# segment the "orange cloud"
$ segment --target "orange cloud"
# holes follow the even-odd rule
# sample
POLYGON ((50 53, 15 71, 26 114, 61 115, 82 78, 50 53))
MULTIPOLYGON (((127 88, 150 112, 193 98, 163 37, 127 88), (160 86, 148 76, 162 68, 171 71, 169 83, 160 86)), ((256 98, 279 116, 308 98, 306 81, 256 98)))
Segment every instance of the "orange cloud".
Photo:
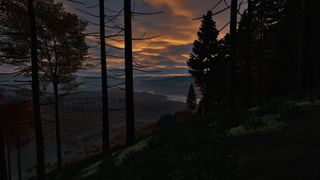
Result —
MULTIPOLYGON (((194 18, 201 16, 207 12, 218 0, 143 0, 149 5, 148 9, 141 4, 137 4, 135 10, 136 11, 148 12, 153 11, 162 11, 164 14, 149 16, 137 17, 133 22, 133 35, 136 37, 140 37, 146 33, 151 36, 159 36, 161 37, 143 41, 133 41, 133 48, 135 60, 142 64, 161 69, 166 68, 187 68, 186 64, 192 49, 192 45, 197 36, 197 32, 201 23, 201 20, 191 20, 194 18)), ((229 16, 229 12, 227 11, 213 18, 217 23, 217 27, 218 29, 222 27, 228 22, 229 16)), ((108 57, 108 63, 109 67, 123 67, 124 61, 123 59, 108 57)), ((79 14, 84 17, 96 22, 100 22, 96 19, 93 19, 76 11, 73 6, 80 8, 79 6, 65 1, 66 3, 65 8, 69 11, 79 14)), ((122 1, 114 0, 105 1, 109 9, 122 9, 122 1)), ((116 41, 108 39, 107 43, 115 47, 123 48, 124 46, 123 41, 116 41)), ((109 45, 108 50, 116 56, 123 57, 123 51, 110 47, 109 45)), ((87 42, 92 45, 99 40, 94 37, 88 37, 87 42)), ((95 26, 88 26, 88 32, 97 32, 100 30, 95 26)), ((221 38, 228 32, 228 28, 225 28, 225 30, 221 32, 219 38, 221 38)), ((99 55, 99 48, 89 50, 91 52, 99 55)), ((217 11, 225 7, 223 3, 214 10, 217 11)), ((90 11, 95 14, 99 13, 97 8, 90 11)), ((123 25, 123 17, 117 20, 123 25)), ((98 4, 95 2, 89 2, 88 5, 93 5, 98 4)), ((122 37, 117 40, 123 40, 123 37, 122 37)), ((64 0, 56 0, 60 2, 64 0)), ((228 4, 231 0, 227 0, 228 4)))

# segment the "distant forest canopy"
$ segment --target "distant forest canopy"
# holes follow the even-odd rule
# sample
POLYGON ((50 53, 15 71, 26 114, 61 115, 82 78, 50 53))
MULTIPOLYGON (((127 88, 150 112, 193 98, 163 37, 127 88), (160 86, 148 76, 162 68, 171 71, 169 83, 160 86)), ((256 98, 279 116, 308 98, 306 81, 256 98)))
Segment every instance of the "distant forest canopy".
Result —
MULTIPOLYGON (((301 0, 250 0, 248 5, 248 9, 243 12, 238 23, 236 38, 235 75, 234 86, 234 100, 236 105, 241 106, 243 105, 252 106, 269 97, 277 96, 281 96, 293 91, 307 90, 320 86, 320 71, 319 52, 319 46, 317 45, 319 41, 319 27, 315 25, 316 19, 316 6, 311 1, 301 0)), ((230 33, 220 40, 218 38, 218 31, 210 10, 206 15, 203 16, 202 23, 198 33, 198 38, 194 43, 193 51, 188 61, 189 71, 196 81, 196 85, 200 87, 203 97, 201 103, 204 108, 208 110, 224 110, 228 105, 228 82, 230 78, 230 33)))

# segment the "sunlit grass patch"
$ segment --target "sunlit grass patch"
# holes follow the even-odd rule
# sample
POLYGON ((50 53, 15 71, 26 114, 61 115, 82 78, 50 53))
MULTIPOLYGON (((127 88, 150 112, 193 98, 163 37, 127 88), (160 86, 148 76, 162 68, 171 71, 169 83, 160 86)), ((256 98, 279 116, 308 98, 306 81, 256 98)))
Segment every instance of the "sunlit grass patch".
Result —
POLYGON ((126 159, 129 154, 131 154, 141 151, 145 148, 147 147, 147 142, 149 139, 150 138, 143 140, 134 145, 127 148, 121 151, 117 152, 116 152, 111 156, 113 156, 113 160, 115 165, 119 165, 126 159))
POLYGON ((246 124, 233 128, 229 131, 229 135, 233 136, 234 137, 243 137, 262 134, 275 133, 279 132, 288 125, 284 122, 279 120, 280 116, 279 114, 271 114, 273 115, 268 115, 248 121, 246 124))

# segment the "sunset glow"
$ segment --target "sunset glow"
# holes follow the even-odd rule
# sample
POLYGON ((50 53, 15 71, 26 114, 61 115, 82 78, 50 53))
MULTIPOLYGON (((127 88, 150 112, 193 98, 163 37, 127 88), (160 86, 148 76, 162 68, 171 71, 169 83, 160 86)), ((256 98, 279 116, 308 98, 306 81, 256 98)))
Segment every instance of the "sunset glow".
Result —
MULTIPOLYGON (((135 60, 141 64, 148 66, 152 69, 162 70, 176 68, 187 69, 186 62, 188 59, 192 49, 192 45, 197 36, 197 32, 202 21, 193 19, 201 16, 206 13, 209 8, 208 5, 216 3, 206 0, 174 0, 170 1, 154 0, 145 0, 147 6, 137 1, 134 12, 164 12, 161 14, 146 16, 140 16, 134 19, 133 24, 133 31, 134 37, 138 38, 145 34, 148 37, 157 36, 156 38, 140 41, 134 41, 133 45, 133 49, 135 60)), ((65 0, 55 0, 64 3, 65 9, 93 22, 97 22, 98 21, 94 18, 77 10, 83 8, 83 7, 77 4, 69 2, 65 0)), ((214 18, 217 24, 218 29, 222 27, 227 23, 229 16, 229 12, 228 10, 215 17, 214 18)), ((108 57, 108 63, 109 67, 119 67, 123 66, 124 60, 118 58, 108 57)), ((111 0, 106 2, 108 9, 116 10, 121 9, 122 2, 111 0)), ((107 40, 107 43, 115 47, 124 48, 123 42, 121 38, 116 38, 119 40, 107 40)), ((99 46, 90 50, 92 59, 88 60, 98 59, 99 55, 99 46)), ((124 53, 119 50, 109 47, 112 56, 122 57, 124 53)), ((87 37, 87 42, 92 45, 95 45, 98 40, 96 37, 91 36, 87 37)), ((97 26, 89 25, 87 31, 90 32, 98 32, 97 26)), ((228 26, 220 33, 219 38, 222 38, 229 30, 228 26)), ((98 9, 85 9, 93 14, 98 15, 98 9)), ((225 5, 223 3, 216 8, 217 11, 223 9, 225 5)), ((95 3, 90 2, 87 6, 95 5, 95 3)), ((122 24, 122 17, 120 17, 118 21, 122 24)), ((112 33, 107 28, 107 32, 112 33)))

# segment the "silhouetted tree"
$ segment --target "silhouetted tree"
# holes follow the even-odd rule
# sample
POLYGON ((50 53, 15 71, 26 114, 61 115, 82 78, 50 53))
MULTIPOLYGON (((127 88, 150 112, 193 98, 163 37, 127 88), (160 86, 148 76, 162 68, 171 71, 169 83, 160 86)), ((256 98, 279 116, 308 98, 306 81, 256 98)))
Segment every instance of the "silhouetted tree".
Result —
MULTIPOLYGON (((10 151, 16 150, 17 154, 18 176, 19 179, 22 179, 21 162, 20 150, 21 146, 25 145, 29 142, 32 135, 31 130, 32 132, 32 114, 31 103, 27 102, 12 102, 1 105, 0 110, 1 118, 2 122, 1 122, 3 127, 7 127, 3 131, 4 137, 7 143, 8 156, 10 153, 10 151)), ((10 160, 8 158, 8 163, 10 160)))
MULTIPOLYGON (((219 41, 218 54, 222 56, 223 52, 225 61, 230 62, 229 75, 230 82, 229 89, 234 93, 229 93, 229 97, 233 96, 233 102, 239 105, 245 104, 248 106, 258 103, 263 99, 273 96, 285 95, 290 91, 298 89, 304 90, 316 87, 320 82, 319 73, 316 69, 320 67, 320 63, 316 60, 319 56, 317 52, 319 49, 316 43, 319 38, 318 29, 311 26, 314 21, 317 13, 312 3, 306 0, 297 0, 293 1, 279 0, 248 0, 248 10, 244 11, 237 28, 236 14, 239 13, 233 2, 232 25, 231 29, 234 35, 226 35, 224 44, 222 39, 219 41), (226 50, 230 52, 230 57, 227 56, 226 50), (238 58, 234 64, 233 57, 238 58), (236 41, 234 40, 235 32, 237 36, 236 41), (233 46, 236 42, 237 46, 233 46)), ((212 74, 210 80, 204 80, 205 75, 201 75, 203 83, 208 83, 206 88, 211 95, 215 95, 214 88, 210 89, 210 83, 217 85, 212 74)), ((194 63, 193 66, 199 69, 191 73, 195 74, 200 72, 207 67, 204 63, 194 63)), ((208 101, 202 100, 203 107, 207 106, 208 101)), ((209 101, 217 104, 215 97, 210 97, 214 99, 209 101)), ((197 55, 195 59, 202 56, 197 55)), ((188 62, 190 67, 192 62, 188 62)), ((204 89, 202 84, 201 91, 204 89)), ((196 81, 197 86, 199 81, 196 81)))
POLYGON ((103 151, 105 151, 110 148, 109 147, 109 110, 108 99, 107 78, 107 74, 106 51, 106 47, 105 38, 106 40, 105 33, 105 23, 104 0, 99 0, 100 18, 100 38, 101 58, 101 64, 102 94, 102 98, 103 124, 102 135, 103 133, 103 151))
MULTIPOLYGON (((239 102, 248 105, 258 102, 261 98, 265 98, 273 92, 279 93, 288 87, 283 88, 275 87, 276 82, 280 85, 288 83, 290 80, 283 80, 285 72, 284 73, 283 68, 290 69, 290 63, 283 65, 281 64, 285 57, 276 57, 277 52, 281 53, 279 44, 283 42, 277 39, 284 39, 277 35, 280 29, 279 24, 283 21, 284 13, 284 7, 283 0, 275 1, 270 1, 250 0, 248 6, 248 10, 243 13, 240 20, 237 33, 237 55, 238 61, 236 75, 237 82, 240 83, 236 89, 237 93, 236 97, 239 102), (277 73, 282 71, 282 75, 277 73)), ((283 50, 284 53, 287 50, 283 50)))
POLYGON ((34 9, 33 4, 33 0, 28 0, 28 10, 30 29, 31 45, 31 49, 32 79, 33 111, 33 115, 35 130, 36 143, 37 161, 37 178, 40 179, 45 179, 45 170, 44 149, 44 143, 43 138, 42 125, 40 111, 39 89, 38 68, 38 62, 37 41, 37 31, 35 19, 34 9))
POLYGON ((238 5, 238 1, 236 0, 231 0, 230 21, 230 58, 229 71, 229 75, 228 94, 229 106, 232 107, 234 106, 235 97, 236 71, 236 62, 237 64, 236 52, 237 24, 238 5))
POLYGON ((7 180, 7 171, 5 155, 5 150, 4 139, 2 130, 3 126, 2 128, 2 123, 0 120, 0 178, 4 180, 7 180))
MULTIPOLYGON (((62 162, 60 126, 59 111, 59 96, 60 90, 68 92, 74 89, 78 86, 77 77, 74 73, 83 66, 84 59, 88 48, 85 42, 85 36, 82 32, 86 29, 86 24, 73 14, 65 12, 61 3, 56 3, 52 0, 38 1, 36 5, 38 23, 36 28, 38 32, 37 36, 39 44, 39 50, 38 54, 40 75, 39 77, 43 90, 46 90, 48 85, 52 84, 54 94, 55 112, 56 131, 57 151, 58 167, 61 167, 62 162)), ((26 10, 23 5, 17 3, 12 5, 15 8, 13 13, 8 13, 5 20, 10 21, 5 24, 9 27, 7 34, 10 50, 5 53, 11 57, 11 64, 18 65, 20 74, 27 76, 31 76, 30 65, 25 61, 18 62, 14 57, 18 54, 26 60, 29 55, 30 51, 25 51, 21 52, 20 49, 25 49, 28 45, 28 37, 22 35, 27 34, 26 30, 28 25, 25 21, 15 19, 16 13, 19 13, 19 18, 26 18, 24 13, 26 10), (9 32, 16 32, 10 36, 9 32), (16 33, 23 34, 17 37, 16 33)))
POLYGON ((18 136, 16 140, 17 155, 18 171, 18 179, 20 180, 22 179, 22 175, 21 162, 21 150, 20 137, 18 136))
POLYGON ((191 85, 190 85, 187 98, 186 103, 189 110, 194 111, 196 109, 197 103, 197 99, 193 84, 191 82, 191 85))
POLYGON ((299 2, 300 8, 298 9, 299 19, 299 28, 298 56, 296 66, 297 64, 297 89, 304 90, 308 90, 315 87, 319 86, 319 71, 320 63, 318 62, 319 56, 319 47, 317 44, 319 41, 319 28, 314 26, 314 21, 317 21, 317 18, 315 18, 317 15, 316 5, 313 5, 313 2, 306 0, 300 0, 299 2))
POLYGON ((135 129, 134 112, 134 108, 133 75, 133 71, 132 38, 132 23, 131 0, 124 0, 124 20, 125 28, 124 26, 125 34, 125 78, 126 100, 126 118, 127 136, 126 134, 127 141, 127 145, 131 145, 134 143, 135 139, 135 129))
MULTIPOLYGON (((244 19, 244 15, 248 15, 247 16, 246 20, 244 20, 247 26, 245 29, 246 33, 246 43, 247 44, 245 58, 245 89, 244 93, 245 97, 245 103, 248 107, 249 106, 251 105, 252 91, 252 80, 251 75, 252 77, 251 69, 251 65, 252 53, 251 55, 253 39, 252 38, 252 25, 251 25, 253 17, 252 12, 252 10, 253 0, 248 0, 248 7, 246 12, 242 15, 242 19, 244 19)), ((240 31, 240 23, 239 26, 239 30, 237 31, 240 31)), ((240 39, 240 37, 237 38, 240 39)))
POLYGON ((57 151, 58 167, 61 167, 62 162, 60 126, 59 109, 59 89, 68 92, 74 89, 78 86, 77 77, 74 73, 82 67, 88 48, 85 41, 85 36, 83 33, 87 25, 75 15, 64 11, 62 4, 56 4, 52 1, 47 1, 46 3, 40 4, 39 15, 41 21, 39 31, 39 38, 41 42, 39 55, 40 63, 40 68, 43 73, 40 77, 44 88, 49 83, 51 83, 53 87, 55 107, 56 136, 57 144, 57 151))
MULTIPOLYGON (((7 170, 5 154, 5 146, 3 130, 3 118, 1 118, 0 122, 0 179, 7 180, 7 170)), ((2 109, 2 105, 3 97, 2 90, 0 87, 0 110, 2 109)), ((0 116, 1 117, 1 113, 0 116)))
POLYGON ((305 72, 309 74, 308 77, 303 78, 303 82, 306 82, 307 80, 311 81, 308 86, 309 86, 308 89, 315 87, 320 87, 320 70, 319 72, 320 65, 320 61, 319 63, 320 56, 319 51, 320 49, 318 44, 320 41, 320 27, 318 26, 314 26, 314 22, 318 22, 318 6, 317 6, 315 1, 305 0, 305 26, 306 28, 304 29, 305 35, 305 56, 307 60, 308 58, 309 64, 308 62, 309 66, 305 72))
POLYGON ((11 162, 11 148, 10 143, 7 139, 6 144, 7 159, 8 173, 8 180, 11 180, 12 178, 11 162))
POLYGON ((187 63, 190 68, 189 72, 194 77, 196 85, 199 87, 201 92, 203 96, 202 103, 203 104, 202 109, 206 112, 213 110, 215 104, 219 104, 224 101, 226 89, 225 85, 227 72, 226 69, 227 62, 226 55, 229 52, 225 52, 228 45, 226 39, 218 40, 219 31, 216 28, 215 23, 212 18, 212 12, 208 11, 203 17, 202 23, 198 33, 198 40, 194 41, 193 53, 191 53, 190 57, 187 63))

